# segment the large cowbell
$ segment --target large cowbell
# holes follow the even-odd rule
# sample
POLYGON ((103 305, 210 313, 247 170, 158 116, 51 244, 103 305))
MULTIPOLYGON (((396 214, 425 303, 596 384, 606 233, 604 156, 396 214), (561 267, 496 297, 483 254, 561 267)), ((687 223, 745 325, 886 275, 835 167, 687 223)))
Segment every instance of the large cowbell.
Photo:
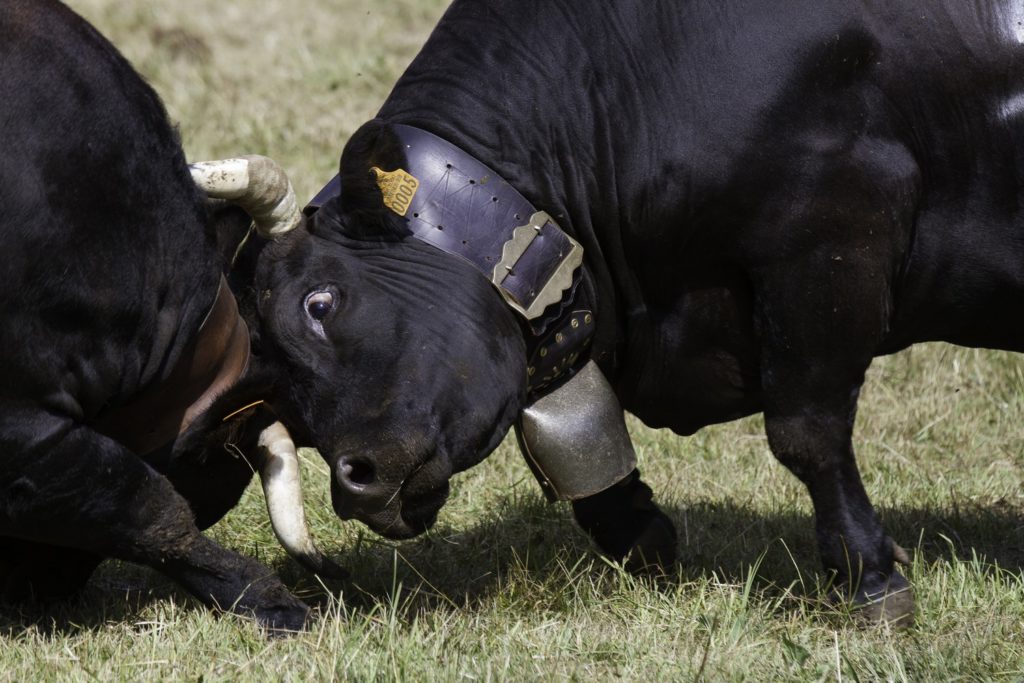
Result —
POLYGON ((609 383, 595 363, 591 360, 567 382, 554 391, 542 397, 523 410, 516 425, 516 435, 523 454, 549 500, 575 500, 591 496, 612 486, 628 476, 636 467, 636 455, 626 428, 623 411, 609 383))

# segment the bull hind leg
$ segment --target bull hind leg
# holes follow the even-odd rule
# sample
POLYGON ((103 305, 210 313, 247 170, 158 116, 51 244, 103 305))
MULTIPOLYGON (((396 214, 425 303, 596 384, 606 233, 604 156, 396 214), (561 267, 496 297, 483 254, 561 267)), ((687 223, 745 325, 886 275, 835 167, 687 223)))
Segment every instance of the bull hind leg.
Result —
MULTIPOLYGON (((784 345, 778 339, 768 339, 763 354, 764 409, 766 432, 772 453, 805 484, 813 501, 820 558, 826 570, 834 575, 837 594, 865 606, 864 615, 874 621, 909 622, 913 614, 913 599, 906 579, 893 568, 895 546, 885 532, 864 489, 855 460, 852 440, 857 398, 870 357, 826 344, 820 347, 784 345)), ((856 329, 848 330, 854 339, 859 336, 856 329)))
POLYGON ((19 604, 29 602, 49 603, 71 599, 79 594, 96 568, 103 558, 93 553, 75 549, 43 544, 12 538, 0 538, 0 602, 8 604, 19 604))
POLYGON ((817 178, 814 191, 821 199, 808 203, 805 215, 791 216, 763 241, 781 246, 771 261, 752 269, 756 323, 761 346, 761 373, 766 431, 772 453, 805 484, 813 501, 820 558, 826 570, 834 575, 836 594, 852 599, 869 619, 907 624, 912 620, 914 605, 908 582, 894 567, 894 554, 899 552, 885 532, 864 489, 855 460, 852 438, 858 396, 866 371, 888 328, 893 286, 912 214, 914 166, 899 167, 900 151, 878 146, 867 146, 860 159, 869 160, 873 151, 885 150, 879 164, 869 167, 833 169, 831 175, 817 178))
POLYGON ((261 623, 274 630, 297 630, 304 625, 309 609, 292 595, 268 569, 209 540, 196 527, 190 506, 165 478, 119 444, 87 428, 70 424, 48 415, 6 411, 0 433, 0 536, 20 538, 43 544, 73 548, 86 553, 145 564, 169 576, 207 606, 253 616, 261 623))

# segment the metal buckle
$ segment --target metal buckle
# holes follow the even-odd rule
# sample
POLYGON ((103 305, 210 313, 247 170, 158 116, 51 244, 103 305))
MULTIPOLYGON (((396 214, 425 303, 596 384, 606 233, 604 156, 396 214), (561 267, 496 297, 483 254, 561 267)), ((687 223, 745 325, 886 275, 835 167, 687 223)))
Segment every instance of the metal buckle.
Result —
POLYGON ((582 264, 583 254, 582 246, 562 230, 554 220, 544 211, 538 211, 531 216, 527 224, 514 229, 512 236, 503 246, 501 260, 493 269, 491 280, 508 304, 528 320, 532 320, 540 316, 547 307, 561 299, 564 291, 572 285, 574 271, 582 264), (532 298, 522 302, 502 285, 531 244, 542 232, 548 226, 560 232, 568 241, 570 246, 567 252, 560 255, 562 260, 546 281, 540 284, 532 298))

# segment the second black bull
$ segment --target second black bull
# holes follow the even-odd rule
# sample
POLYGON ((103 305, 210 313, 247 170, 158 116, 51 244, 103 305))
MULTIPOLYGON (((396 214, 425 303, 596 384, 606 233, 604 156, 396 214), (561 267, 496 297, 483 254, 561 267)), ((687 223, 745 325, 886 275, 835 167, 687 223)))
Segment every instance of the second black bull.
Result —
MULTIPOLYGON (((223 274, 251 217, 228 204, 208 205, 202 189, 248 209, 261 233, 270 237, 302 221, 289 182, 277 166, 265 158, 242 158, 187 167, 179 141, 156 94, 90 25, 55 0, 10 0, 0 5, 0 235, 4 245, 0 274, 0 601, 48 600, 76 594, 102 558, 113 557, 147 564, 169 575, 205 603, 256 617, 264 625, 285 630, 302 627, 309 611, 267 568, 201 535, 239 500, 255 469, 261 473, 275 530, 293 556, 319 573, 337 569, 312 546, 302 516, 294 442, 271 411, 287 378, 260 347, 261 324, 255 314, 250 251, 242 249, 229 276, 236 291, 243 294, 240 308, 223 274)), ((301 300, 281 315, 304 316, 301 300)))
POLYGON ((674 531, 631 466, 617 401, 648 424, 688 434, 708 424, 763 411, 770 449, 806 486, 813 500, 821 560, 841 591, 877 617, 900 619, 913 613, 912 593, 893 563, 902 553, 884 531, 860 480, 851 440, 859 390, 872 358, 927 340, 1014 350, 1024 347, 1024 276, 1024 223, 1020 211, 1024 155, 1024 50, 1014 3, 904 2, 581 2, 456 0, 379 112, 351 138, 340 161, 340 193, 326 192, 307 226, 269 248, 259 305, 286 359, 306 413, 287 420, 305 426, 333 468, 334 508, 392 537, 412 536, 430 526, 447 495, 449 476, 482 460, 514 424, 537 472, 555 497, 572 498, 578 520, 610 554, 668 561, 674 553, 674 531), (576 484, 560 470, 580 455, 581 440, 603 482, 576 484), (304 319, 274 314, 299 299, 307 305, 304 319))

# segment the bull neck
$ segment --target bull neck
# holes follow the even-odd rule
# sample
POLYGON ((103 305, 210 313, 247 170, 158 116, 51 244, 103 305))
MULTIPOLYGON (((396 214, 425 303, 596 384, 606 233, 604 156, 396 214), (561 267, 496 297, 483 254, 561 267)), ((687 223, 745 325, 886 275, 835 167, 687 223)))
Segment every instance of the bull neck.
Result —
POLYGON ((214 300, 195 335, 163 379, 148 386, 124 403, 102 412, 91 425, 95 430, 116 440, 139 455, 145 455, 164 450, 213 404, 216 399, 237 383, 247 370, 250 359, 250 338, 247 325, 239 314, 236 300, 222 275, 214 300))

